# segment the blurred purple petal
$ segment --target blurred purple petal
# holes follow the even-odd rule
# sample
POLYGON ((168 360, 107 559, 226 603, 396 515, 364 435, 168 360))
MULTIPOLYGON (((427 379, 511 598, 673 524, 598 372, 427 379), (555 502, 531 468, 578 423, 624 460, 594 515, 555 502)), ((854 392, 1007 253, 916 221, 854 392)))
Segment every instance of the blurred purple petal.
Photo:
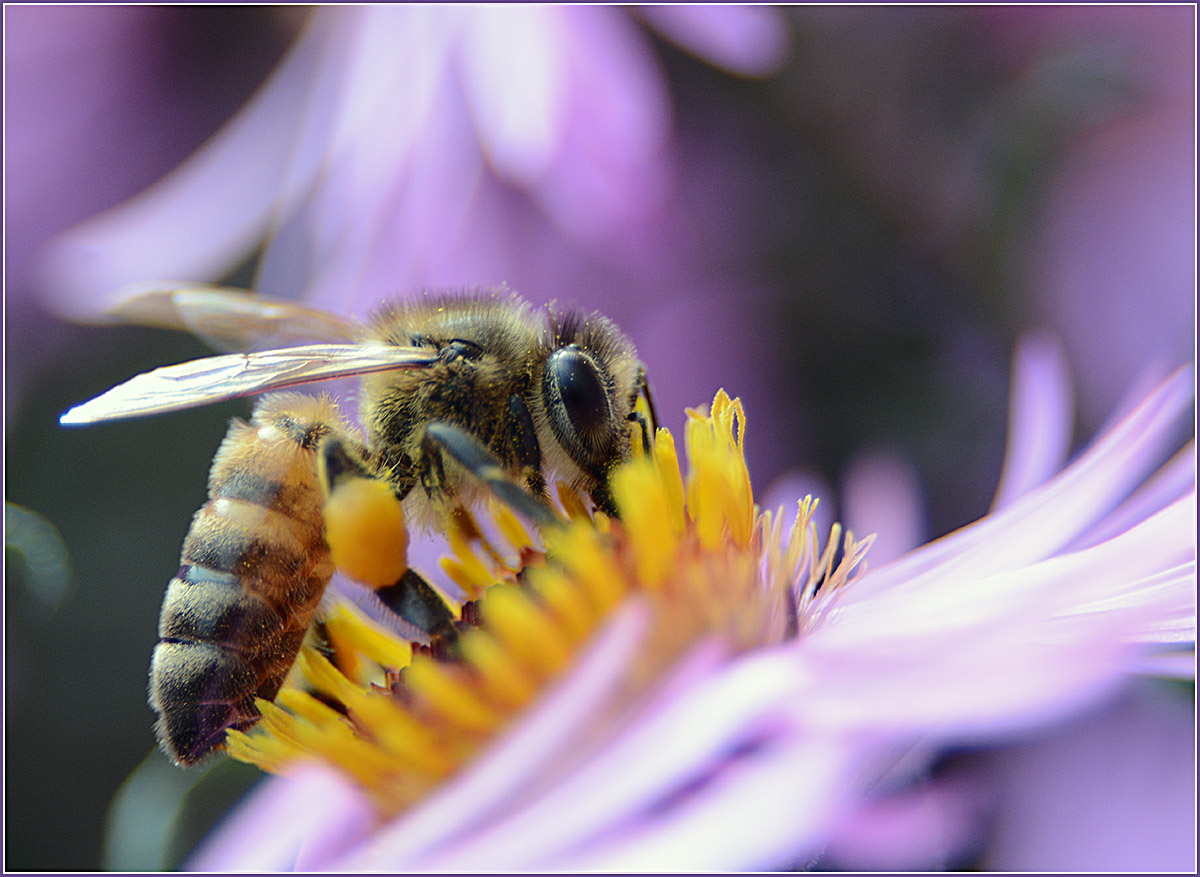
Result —
POLYGON ((1194 681, 1196 677, 1197 658, 1193 642, 1188 650, 1145 654, 1136 659, 1133 664, 1132 671, 1141 675, 1186 681, 1194 681))
POLYGON ((712 64, 731 72, 751 76, 765 76, 775 71, 787 56, 789 35, 786 22, 780 10, 767 6, 673 5, 652 5, 638 8, 638 12, 663 35, 712 64))
POLYGON ((661 205, 670 176, 665 162, 672 112, 660 68, 634 24, 611 8, 578 6, 564 23, 571 50, 567 54, 568 66, 564 72, 571 86, 564 146, 533 194, 548 215, 570 234, 593 238, 614 234, 626 223, 639 220, 661 205))
POLYGON ((971 777, 953 775, 934 778, 898 793, 869 799, 843 820, 823 850, 823 863, 833 862, 837 870, 864 871, 945 871, 977 850, 987 828, 992 809, 985 789, 971 777))
POLYGON ((920 546, 927 535, 921 484, 912 466, 895 453, 879 450, 864 453, 855 458, 843 477, 841 522, 856 535, 876 534, 870 553, 871 565, 883 565, 920 546))
POLYGON ((1061 345, 1050 335, 1027 336, 1018 347, 1014 360, 1009 416, 1009 431, 1004 466, 992 508, 998 509, 1040 484, 1060 470, 1070 448, 1073 415, 1070 379, 1061 345))
POLYGON ((1194 439, 1148 480, 1123 503, 1068 547, 1074 549, 1088 547, 1118 534, 1195 489, 1196 479, 1196 448, 1194 439))
POLYGON ((510 178, 527 184, 537 179, 559 149, 566 125, 567 98, 565 74, 568 32, 564 18, 571 12, 554 6, 480 7, 467 23, 462 46, 462 76, 465 91, 486 157, 502 178, 510 178))
MULTIPOLYGON (((258 286, 274 295, 307 296, 316 303, 375 302, 400 290, 450 282, 495 283, 507 278, 503 259, 480 257, 469 244, 466 231, 495 232, 512 218, 490 219, 488 202, 477 197, 485 156, 501 179, 518 181, 555 222, 579 236, 609 236, 661 206, 671 177, 665 162, 671 112, 662 74, 642 35, 620 10, 601 8, 484 8, 359 7, 319 10, 286 62, 232 123, 173 173, 132 200, 70 231, 46 257, 45 282, 57 311, 73 318, 94 317, 126 283, 149 280, 212 280, 227 272, 269 236, 271 240, 258 286)), ((486 246, 508 254, 504 239, 486 246)), ((512 198, 493 186, 488 196, 512 198)))
POLYGON ((90 320, 108 308, 125 285, 145 281, 170 280, 207 280, 219 277, 248 255, 265 232, 294 152, 297 124, 308 104, 310 89, 319 72, 320 41, 311 35, 301 41, 271 81, 221 132, 171 173, 142 193, 66 232, 53 242, 43 257, 40 280, 47 305, 66 318, 90 320))
POLYGON ((640 817, 636 813, 625 826, 583 849, 545 864, 546 869, 564 871, 725 871, 778 869, 781 864, 810 857, 819 847, 854 791, 848 779, 860 756, 846 740, 797 736, 791 730, 783 730, 756 742, 753 750, 720 766, 716 774, 697 789, 683 793, 680 800, 640 817))
POLYGON ((1196 830, 1194 709, 1185 702, 1142 685, 1116 702, 1059 728, 1044 741, 1004 750, 983 758, 986 771, 1003 790, 985 867, 1000 871, 1150 872, 1195 870, 1196 830))
POLYGON ((193 871, 256 871, 303 870, 325 861, 366 837, 378 822, 374 810, 358 788, 339 775, 318 767, 304 767, 284 777, 269 779, 227 817, 184 868, 193 871))
POLYGON ((1186 7, 1116 7, 995 9, 989 11, 1043 47, 1063 43, 1117 46, 1124 53, 1138 97, 1128 111, 1095 130, 1065 154, 1065 165, 1057 174, 1030 258, 1035 270, 1031 285, 1042 292, 1037 299, 1038 317, 1058 331, 1077 370, 1081 412, 1094 423, 1115 405, 1129 378, 1158 358, 1169 364, 1193 355, 1195 344, 1195 11, 1186 7))

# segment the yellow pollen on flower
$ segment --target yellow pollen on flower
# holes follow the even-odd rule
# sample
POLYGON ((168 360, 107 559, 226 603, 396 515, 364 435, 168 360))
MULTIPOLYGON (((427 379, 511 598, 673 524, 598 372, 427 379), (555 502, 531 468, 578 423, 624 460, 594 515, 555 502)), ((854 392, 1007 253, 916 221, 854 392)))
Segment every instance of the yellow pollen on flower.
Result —
POLYGON ((578 492, 566 484, 560 483, 556 485, 556 494, 569 520, 588 520, 590 515, 582 498, 578 492))
POLYGON ((407 684, 414 690, 422 693, 438 719, 447 726, 456 727, 466 732, 489 732, 496 729, 502 722, 502 714, 486 702, 468 681, 461 678, 428 656, 421 655, 416 657, 408 670, 407 684))
POLYGON ((261 722, 249 732, 229 731, 226 746, 232 756, 278 773, 299 759, 318 759, 336 767, 362 785, 383 815, 398 813, 468 762, 575 660, 577 653, 623 601, 635 595, 648 602, 652 621, 625 686, 629 697, 658 677, 692 645, 707 636, 721 637, 737 652, 807 632, 859 568, 870 539, 858 541, 835 526, 823 551, 812 518, 816 501, 805 498, 786 534, 778 516, 756 508, 744 454, 745 414, 740 401, 720 391, 709 410, 688 410, 685 434, 687 472, 684 476, 672 433, 659 428, 647 453, 639 430, 630 431, 634 457, 613 470, 608 483, 619 518, 589 511, 577 489, 555 485, 564 520, 535 534, 507 507, 491 501, 478 521, 469 512, 457 511, 445 529, 449 552, 441 564, 447 576, 466 592, 458 641, 447 654, 414 653, 413 646, 351 605, 335 603, 322 621, 329 657, 306 645, 297 663, 312 692, 286 685, 274 703, 260 702, 261 722))
POLYGON ((484 685, 491 694, 495 703, 502 709, 514 709, 522 707, 534 697, 538 690, 538 680, 527 672, 526 668, 487 631, 482 629, 475 629, 466 632, 461 638, 460 647, 465 661, 480 673, 484 685))
POLYGON ((325 631, 331 647, 337 657, 337 663, 345 675, 364 685, 369 680, 359 657, 365 657, 382 667, 397 669, 408 666, 412 656, 412 645, 376 624, 360 616, 356 617, 345 604, 334 604, 325 620, 325 631))
POLYGON ((448 576, 466 592, 470 599, 476 599, 496 581, 494 573, 476 554, 463 535, 452 529, 447 536, 452 554, 441 559, 441 566, 448 576))

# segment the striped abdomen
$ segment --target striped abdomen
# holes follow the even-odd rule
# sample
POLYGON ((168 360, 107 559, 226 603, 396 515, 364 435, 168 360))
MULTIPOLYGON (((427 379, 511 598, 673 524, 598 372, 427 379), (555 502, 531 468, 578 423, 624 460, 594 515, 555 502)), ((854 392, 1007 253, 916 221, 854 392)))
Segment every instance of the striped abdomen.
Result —
POLYGON ((261 400, 249 424, 235 420, 215 457, 209 479, 209 501, 195 516, 183 547, 179 572, 166 589, 150 674, 150 705, 160 714, 156 728, 161 746, 178 763, 194 763, 222 743, 227 728, 247 728, 259 719, 254 698, 274 699, 292 665, 334 569, 323 534, 322 497, 314 458, 322 436, 347 429, 331 401, 295 394, 275 394, 261 400))

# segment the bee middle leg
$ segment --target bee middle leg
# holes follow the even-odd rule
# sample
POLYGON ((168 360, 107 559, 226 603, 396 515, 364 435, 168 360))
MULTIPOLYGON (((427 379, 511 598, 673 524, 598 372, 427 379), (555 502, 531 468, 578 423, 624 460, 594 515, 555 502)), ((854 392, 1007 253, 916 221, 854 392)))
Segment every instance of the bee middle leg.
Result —
POLYGON ((443 422, 435 422, 426 425, 422 448, 428 461, 446 454, 483 483, 502 501, 514 510, 526 517, 539 527, 557 524, 559 520, 545 500, 532 494, 528 489, 514 481, 494 454, 473 436, 459 427, 443 422))

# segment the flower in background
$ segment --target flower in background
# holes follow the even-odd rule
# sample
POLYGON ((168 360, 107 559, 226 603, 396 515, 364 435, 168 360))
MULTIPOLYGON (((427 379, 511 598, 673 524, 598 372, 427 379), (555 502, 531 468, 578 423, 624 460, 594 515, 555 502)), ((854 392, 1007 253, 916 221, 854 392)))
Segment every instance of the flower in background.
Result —
POLYGON ((5 312, 10 330, 6 337, 6 411, 13 412, 34 368, 81 335, 49 321, 37 288, 45 242, 75 224, 135 194, 166 173, 218 127, 265 73, 294 28, 290 12, 246 7, 215 13, 201 8, 173 9, 143 5, 29 5, 5 7, 5 312))
MULTIPOLYGON (((206 280, 221 278, 268 240, 256 284, 258 290, 351 310, 408 289, 510 281, 520 248, 544 216, 558 232, 608 247, 622 240, 626 250, 652 229, 669 193, 672 174, 670 101, 654 55, 628 12, 613 8, 518 7, 492 8, 371 6, 319 9, 298 43, 254 99, 207 145, 153 188, 64 235, 47 259, 46 292, 55 311, 74 318, 96 316, 130 283, 157 279, 206 280), (528 195, 532 211, 515 194, 528 195)), ((779 65, 785 50, 783 21, 773 9, 707 6, 693 9, 646 9, 641 15, 660 33, 732 72, 761 76, 779 65)), ((541 290, 522 289, 537 300, 541 290)))
MULTIPOLYGON (((686 480, 679 473, 667 432, 654 452, 617 475, 622 524, 580 515, 561 533, 546 534, 552 562, 529 572, 534 601, 504 586, 481 597, 483 627, 468 674, 435 679, 431 662, 417 662, 387 690, 354 680, 356 663, 306 658, 313 683, 348 709, 346 717, 296 692, 267 714, 264 730, 233 741, 238 755, 286 772, 230 818, 192 861, 194 868, 380 870, 719 870, 776 868, 813 861, 832 840, 855 851, 896 831, 916 854, 952 853, 984 822, 977 794, 959 782, 914 787, 941 746, 994 746, 1097 704, 1132 673, 1194 673, 1195 607, 1195 466, 1191 444, 1149 478, 1171 444, 1171 431, 1193 398, 1190 369, 1168 377, 1062 471, 1060 359, 1041 342, 1019 351, 1010 456, 997 506, 983 519, 879 568, 856 573, 863 546, 847 534, 842 562, 816 546, 805 501, 786 539, 775 517, 757 512, 744 468, 742 412, 722 396, 688 421, 686 480), (440 773, 419 754, 431 735, 441 740, 426 756, 463 759, 440 773)), ((447 569, 479 586, 515 571, 458 546, 447 569)), ((341 638, 341 648, 381 664, 391 660, 368 625, 341 638)))
POLYGON ((752 351, 721 367, 708 351, 754 329, 744 303, 763 297, 748 276, 712 267, 741 246, 741 235, 724 221, 738 172, 723 170, 718 180, 681 160, 665 72, 647 37, 647 28, 731 74, 763 77, 781 65, 789 45, 786 21, 777 9, 734 6, 636 10, 611 7, 433 7, 383 6, 320 7, 271 79, 219 134, 153 187, 61 235, 43 254, 41 284, 45 307, 67 319, 97 320, 133 283, 217 280, 256 255, 254 288, 359 317, 382 301, 428 289, 507 285, 535 305, 555 299, 602 311, 642 344, 662 407, 675 412, 725 381, 749 384, 767 352, 752 351), (679 179, 694 178, 681 195, 679 179))
POLYGON ((1117 5, 1073 10, 1063 7, 991 7, 982 16, 1009 51, 1047 70, 1053 57, 1065 79, 1092 65, 1092 94, 1047 94, 1071 113, 1093 108, 1106 80, 1124 80, 1115 112, 1101 113, 1061 156, 1058 172, 1042 194, 1045 209, 1035 218, 1025 262, 1029 287, 1038 293, 1031 303, 1030 318, 1055 329, 1080 375, 1079 410, 1089 423, 1098 423, 1124 391, 1131 376, 1146 367, 1150 357, 1167 364, 1189 355, 1195 349, 1195 83, 1195 8, 1162 6, 1151 8, 1117 5))

